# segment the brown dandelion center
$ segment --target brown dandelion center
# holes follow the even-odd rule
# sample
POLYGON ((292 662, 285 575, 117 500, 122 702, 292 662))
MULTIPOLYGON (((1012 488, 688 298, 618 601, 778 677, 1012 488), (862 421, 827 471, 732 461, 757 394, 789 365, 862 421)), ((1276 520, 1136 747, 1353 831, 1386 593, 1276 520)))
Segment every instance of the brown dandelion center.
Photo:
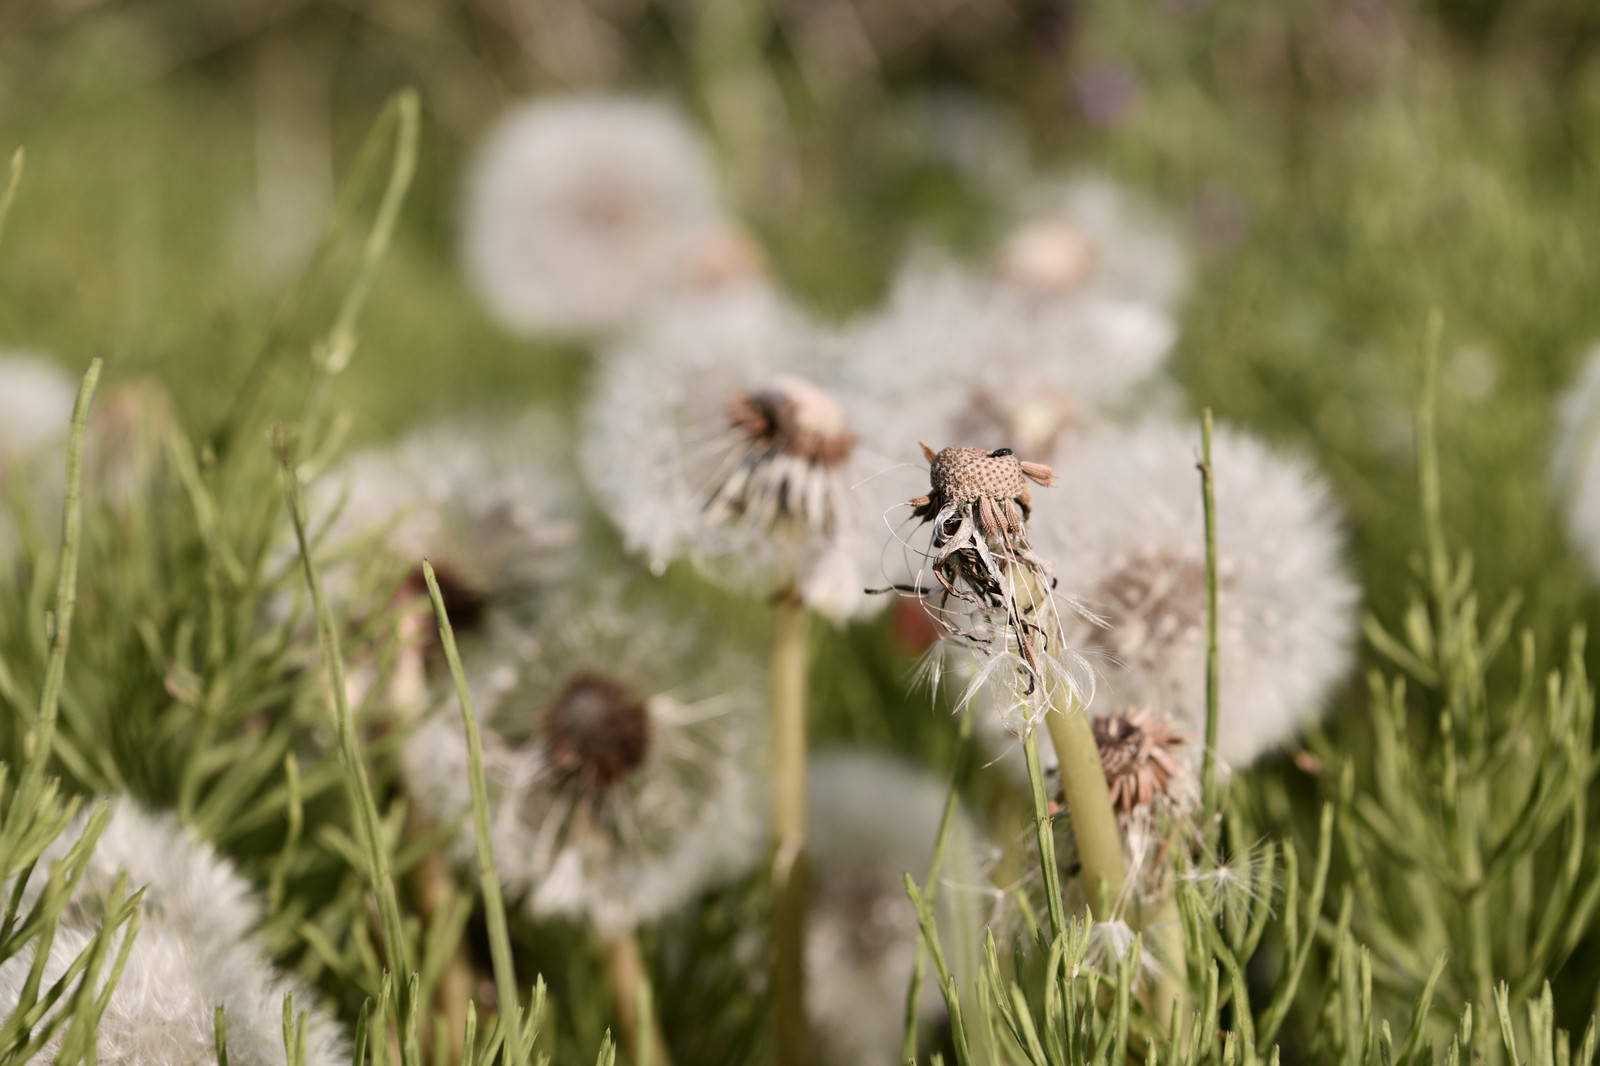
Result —
POLYGON ((1091 604, 1106 615, 1109 626, 1109 641, 1117 652, 1125 656, 1153 655, 1177 642, 1187 634, 1198 632, 1205 615, 1205 570, 1203 562, 1194 557, 1164 550, 1138 552, 1106 576, 1093 591, 1091 604))
POLYGON ((1091 722, 1113 807, 1121 814, 1127 815, 1147 808, 1156 798, 1172 795, 1174 782, 1185 772, 1179 753, 1187 738, 1172 725, 1145 708, 1128 708, 1110 714, 1091 717, 1091 722))
POLYGON ((857 439, 849 430, 843 410, 830 394, 806 381, 787 375, 778 375, 765 386, 731 398, 728 414, 734 427, 742 430, 752 441, 765 444, 780 452, 822 467, 838 466, 850 457, 857 439))
POLYGON ((542 741, 547 761, 552 767, 576 781, 584 792, 596 798, 642 764, 650 746, 650 723, 646 704, 620 683, 594 673, 582 672, 570 678, 553 703, 544 711, 542 741))
POLYGON ((1015 283, 1045 293, 1062 293, 1072 290, 1090 276, 1095 267, 1098 254, 1094 244, 1083 231, 1064 219, 1052 218, 1037 221, 1021 228, 1006 243, 999 254, 998 269, 1001 276, 1015 283))
POLYGON ((598 232, 615 234, 630 229, 634 224, 638 214, 636 200, 621 186, 596 181, 578 190, 572 203, 574 214, 584 227, 598 232))

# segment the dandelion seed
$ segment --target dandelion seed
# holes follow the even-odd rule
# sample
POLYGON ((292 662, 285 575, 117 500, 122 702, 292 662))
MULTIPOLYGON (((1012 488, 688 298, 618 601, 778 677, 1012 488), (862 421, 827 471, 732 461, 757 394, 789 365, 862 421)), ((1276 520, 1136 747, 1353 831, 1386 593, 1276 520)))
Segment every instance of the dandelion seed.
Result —
MULTIPOLYGON (((1109 430, 1084 443, 1058 472, 1090 505, 1076 508, 1070 517, 1033 523, 1037 549, 1056 561, 1056 578, 1079 593, 1100 624, 1077 618, 1067 637, 1099 657, 1098 709, 1118 705, 1148 705, 1169 713, 1198 741, 1205 730, 1205 574, 1203 528, 1193 432, 1184 427, 1153 423, 1128 430, 1109 430)), ((1226 765, 1239 769, 1286 743, 1321 714, 1333 687, 1352 663, 1358 591, 1343 561, 1340 523, 1326 487, 1307 467, 1238 432, 1219 430, 1213 445, 1219 557, 1220 712, 1217 755, 1226 765)))
POLYGON ((849 387, 880 411, 873 423, 873 442, 885 452, 907 439, 957 440, 987 448, 1011 447, 1021 453, 1052 461, 1065 454, 1074 441, 1117 415, 1155 382, 1177 336, 1170 314, 1152 303, 1097 295, 1044 301, 1014 287, 937 265, 911 267, 902 275, 885 309, 853 326, 843 341, 851 354, 849 387))
MULTIPOLYGON (((905 1002, 919 934, 917 919, 903 885, 908 872, 921 884, 930 863, 947 790, 946 784, 892 759, 857 751, 832 751, 816 756, 808 778, 808 816, 811 827, 811 899, 806 948, 807 1006, 825 1061, 850 1066, 896 1061, 904 1035, 904 1016, 898 1006, 905 1002)), ((943 947, 960 982, 975 971, 983 908, 990 891, 982 872, 981 843, 972 822, 959 810, 948 835, 938 889, 936 918, 943 947)), ((945 1008, 935 980, 924 984, 918 1010, 925 1022, 943 1017, 945 1008)))
POLYGON ((755 273, 759 264, 752 245, 725 213, 709 152, 696 131, 670 106, 654 100, 582 95, 532 102, 508 114, 490 134, 467 180, 461 252, 467 277, 487 307, 505 327, 519 334, 590 335, 623 327, 671 294, 755 273))
POLYGON ((656 570, 677 558, 689 558, 709 577, 737 589, 768 592, 793 586, 808 606, 839 620, 876 604, 861 593, 880 571, 876 513, 861 496, 874 464, 861 453, 846 397, 828 387, 837 374, 836 353, 812 326, 761 285, 742 288, 686 302, 664 312, 609 353, 585 413, 582 461, 592 491, 620 529, 628 549, 645 555, 656 570))
MULTIPOLYGON (((111 803, 111 813, 52 941, 41 987, 47 989, 85 948, 103 919, 108 896, 119 872, 127 872, 129 893, 144 889, 141 926, 97 1030, 97 1059, 108 1066, 208 1066, 216 1061, 213 1014, 219 1004, 226 1012, 229 1061, 247 1064, 283 1063, 282 1007, 284 994, 292 994, 297 1013, 306 1013, 307 1064, 349 1062, 349 1051, 336 1025, 317 1012, 315 992, 278 972, 249 938, 263 911, 251 887, 226 860, 167 815, 150 813, 126 798, 111 803)), ((0 1016, 16 1007, 38 941, 0 965, 0 1016)), ((49 864, 62 859, 82 834, 88 815, 81 815, 46 850, 23 894, 26 902, 38 898, 49 864)), ((125 927, 112 934, 113 959, 126 937, 125 927)), ((55 1039, 44 1049, 51 1054, 58 1048, 55 1039)))
MULTIPOLYGON (((614 589, 601 588, 560 607, 562 622, 517 657, 473 672, 471 687, 483 727, 485 768, 491 796, 491 839, 507 892, 524 896, 531 915, 585 918, 607 936, 626 932, 680 907, 722 879, 745 873, 760 852, 763 831, 758 786, 751 773, 762 757, 759 672, 732 651, 708 656, 694 629, 648 605, 625 603, 614 589)), ((470 809, 465 739, 453 697, 427 717, 406 745, 404 762, 409 790, 430 822, 447 825, 470 809)), ((477 860, 469 819, 450 849, 464 867, 477 860)))
POLYGON ((1278 887, 1273 878, 1272 860, 1274 852, 1271 843, 1263 841, 1251 846, 1236 850, 1225 859, 1203 856, 1180 875, 1181 879, 1197 888, 1212 911, 1220 919, 1225 918, 1236 925, 1242 924, 1255 907, 1271 901, 1278 887))

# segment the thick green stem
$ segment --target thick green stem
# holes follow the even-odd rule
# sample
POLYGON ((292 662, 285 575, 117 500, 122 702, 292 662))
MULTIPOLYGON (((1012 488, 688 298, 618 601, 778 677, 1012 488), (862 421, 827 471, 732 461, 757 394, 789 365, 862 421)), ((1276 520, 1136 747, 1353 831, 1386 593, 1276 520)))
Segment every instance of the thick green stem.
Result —
POLYGON ((635 933, 629 932, 606 938, 603 945, 607 978, 616 1004, 624 1043, 635 1066, 671 1066, 671 1059, 657 1018, 650 1004, 647 979, 641 951, 635 933))
POLYGON ((1125 882, 1125 868, 1122 843, 1097 745, 1086 712, 1068 695, 1066 705, 1053 707, 1044 717, 1057 755, 1066 808, 1071 821, 1090 910, 1098 920, 1107 920, 1122 896, 1125 882))
POLYGON ((772 992, 774 997, 777 1059, 781 1066, 803 1066, 810 1061, 804 997, 804 957, 807 902, 806 839, 806 715, 807 615, 803 604, 794 590, 783 590, 773 600, 769 694, 771 766, 771 803, 773 823, 774 961, 772 992))

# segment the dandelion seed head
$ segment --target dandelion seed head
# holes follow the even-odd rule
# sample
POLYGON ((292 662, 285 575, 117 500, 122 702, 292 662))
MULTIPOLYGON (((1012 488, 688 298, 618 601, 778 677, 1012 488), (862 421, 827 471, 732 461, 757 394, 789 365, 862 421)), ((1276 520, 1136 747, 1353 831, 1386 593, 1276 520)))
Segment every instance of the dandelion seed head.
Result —
POLYGON ((1149 809, 1159 801, 1176 799, 1189 777, 1182 753, 1189 740, 1185 734, 1147 708, 1124 708, 1091 717, 1091 726, 1107 781, 1113 808, 1124 818, 1149 809))
MULTIPOLYGON (((125 874, 128 895, 143 889, 141 925, 98 1030, 98 1061, 117 1066, 148 1066, 153 1063, 201 1066, 215 1062, 214 1011, 219 1004, 226 1010, 229 1060, 253 1065, 283 1062, 282 1005, 284 993, 293 993, 296 1012, 307 1012, 307 1062, 314 1065, 349 1062, 349 1051, 337 1026, 319 1011, 314 991, 278 972, 250 939, 264 911, 250 883, 223 857, 167 813, 151 812, 126 797, 110 801, 110 813, 58 925, 44 969, 43 989, 63 975, 103 921, 109 896, 119 876, 125 874)), ((81 837, 90 813, 84 811, 45 850, 22 894, 26 906, 38 900, 51 864, 63 860, 81 837)), ((0 1016, 16 1004, 39 942, 35 941, 0 965, 0 1016)), ((112 959, 126 939, 126 926, 112 934, 112 959)))
POLYGON ((11 461, 53 440, 65 440, 77 391, 75 380, 55 363, 33 353, 3 352, 0 356, 0 477, 11 461))
POLYGON ((1047 301, 1076 297, 1088 293, 1130 299, 1165 309, 1178 303, 1186 291, 1189 273, 1187 255, 1173 228, 1153 209, 1123 187, 1103 175, 1083 174, 1041 182, 1021 198, 1020 220, 1002 242, 994 260, 997 276, 1047 301))
POLYGON ((510 112, 488 136, 467 178, 461 241, 464 272, 486 306, 505 327, 520 334, 586 335, 622 327, 677 291, 753 269, 754 258, 731 237, 710 156, 699 134, 671 107, 655 100, 578 95, 532 102, 510 112))
POLYGON ((608 352, 585 414, 581 456, 584 474, 630 550, 644 555, 655 569, 685 558, 711 579, 738 590, 765 593, 792 586, 814 608, 838 620, 878 604, 861 593, 880 571, 875 511, 864 498, 875 460, 858 448, 852 407, 833 383, 838 377, 837 349, 817 330, 765 286, 744 286, 668 308, 608 352))
MULTIPOLYGON (((490 835, 505 886, 535 918, 562 916, 588 921, 606 932, 623 931, 662 917, 726 878, 742 875, 758 856, 764 830, 754 766, 762 760, 759 670, 741 654, 727 649, 708 651, 697 631, 650 601, 635 602, 604 581, 598 589, 573 590, 556 608, 564 623, 470 672, 469 683, 482 722, 485 775, 490 794, 490 835)), ((453 696, 445 695, 408 740, 402 759, 409 789, 428 819, 444 825, 470 810, 465 739, 453 696)), ((452 856, 464 867, 475 861, 476 841, 468 823, 451 842, 452 856)))
POLYGON ((865 430, 873 447, 889 452, 908 439, 955 441, 988 448, 1005 447, 1044 461, 1054 461, 1099 423, 1116 420, 1153 386, 1178 334, 1169 312, 1160 306, 1118 296, 1095 293, 1047 302, 990 278, 975 276, 947 263, 913 263, 904 268, 885 307, 848 328, 843 342, 850 353, 849 390, 869 400, 876 416, 865 430))
MULTIPOLYGON (((1093 712, 1119 706, 1150 706, 1168 714, 1192 737, 1186 761, 1198 765, 1198 740, 1205 735, 1206 675, 1204 530, 1195 433, 1191 428, 1152 421, 1138 427, 1106 430, 1085 441, 1058 469, 1060 480, 1093 504, 1031 524, 1035 550, 1053 560, 1062 587, 1077 590, 1096 619, 1074 618, 1066 638, 1094 657, 1099 680, 1093 712)), ((1344 561, 1341 522, 1326 486, 1306 465, 1240 433, 1220 427, 1212 441, 1218 548, 1220 695, 1217 756, 1226 767, 1241 768, 1288 742, 1323 712, 1332 689, 1352 666, 1359 592, 1344 561)))
MULTIPOLYGON (((904 1022, 902 1012, 884 1007, 905 1002, 918 936, 918 921, 904 889, 904 876, 909 873, 921 885, 927 874, 947 792, 947 784, 893 759, 859 751, 836 750, 817 753, 808 772, 808 809, 811 897, 806 949, 807 1007, 826 1061, 852 1066, 892 1061, 898 1057, 904 1022)), ((942 944, 957 976, 975 972, 982 923, 981 906, 989 899, 983 872, 982 842, 966 813, 958 809, 947 839, 935 915, 942 944)), ((925 1021, 941 1017, 945 1006, 934 981, 925 983, 917 1011, 925 1021)))

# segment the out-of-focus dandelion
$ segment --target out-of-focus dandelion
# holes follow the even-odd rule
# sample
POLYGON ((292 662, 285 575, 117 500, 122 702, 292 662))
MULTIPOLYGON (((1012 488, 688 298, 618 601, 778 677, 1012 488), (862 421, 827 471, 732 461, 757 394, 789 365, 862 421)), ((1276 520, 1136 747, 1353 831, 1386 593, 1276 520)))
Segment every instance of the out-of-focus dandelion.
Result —
MULTIPOLYGON (((763 833, 758 789, 749 762, 761 758, 756 665, 733 652, 706 653, 695 629, 647 604, 626 603, 616 591, 590 591, 521 655, 475 672, 471 687, 483 721, 486 771, 492 796, 491 831, 501 875, 509 891, 524 895, 531 915, 581 918, 606 933, 626 932, 676 909, 722 878, 744 873, 756 857, 763 833)), ((406 781, 436 822, 446 825, 469 808, 465 742, 453 705, 430 714, 406 745, 406 781)), ((477 852, 468 826, 452 846, 458 861, 469 865, 477 852)))
POLYGON ((77 389, 76 382, 59 367, 41 357, 24 353, 0 353, 0 565, 14 557, 24 529, 43 519, 41 512, 55 510, 63 488, 61 464, 53 461, 49 445, 65 440, 77 389), (18 515, 26 520, 20 528, 17 523, 18 515))
MULTIPOLYGON (((359 618, 400 599, 415 600, 417 606, 400 617, 402 649, 396 698, 414 705, 425 689, 420 674, 437 639, 431 612, 422 602, 421 561, 426 557, 434 566, 456 632, 471 646, 525 640, 540 611, 541 598, 571 566, 583 519, 581 498, 564 456, 568 453, 553 422, 537 414, 511 420, 438 424, 418 429, 395 443, 358 452, 315 482, 314 513, 325 518, 317 539, 330 594, 340 601, 368 593, 371 604, 347 604, 359 618)), ((369 663, 355 662, 350 676, 355 684, 367 684, 369 663)))
MULTIPOLYGON (((605 586, 571 593, 537 643, 499 665, 487 665, 469 679, 483 728, 485 774, 490 794, 490 835, 501 879, 534 918, 566 917, 590 924, 601 937, 623 1025, 633 1020, 642 964, 633 930, 683 906, 721 881, 748 872, 762 850, 764 828, 756 770, 763 753, 757 667, 736 652, 708 648, 695 628, 605 586)), ((409 740, 403 754, 407 786, 423 814, 435 824, 451 824, 470 809, 466 744, 454 705, 430 713, 409 740)), ((469 822, 450 844, 458 864, 469 865, 477 854, 469 822)))
POLYGON ((995 269, 1000 278, 1044 302, 1089 297, 1131 301, 1170 311, 1182 298, 1188 285, 1188 258, 1173 231, 1153 210, 1107 177, 1087 174, 1040 183, 1021 199, 1020 219, 996 252, 995 269))
POLYGON ((766 286, 748 285, 670 308, 609 352, 585 412, 582 463, 592 491, 622 532, 626 544, 658 570, 674 559, 687 558, 712 580, 745 591, 793 590, 807 605, 836 620, 879 605, 861 592, 876 574, 880 548, 873 529, 877 513, 859 487, 875 470, 861 452, 846 395, 830 387, 839 375, 837 353, 818 330, 766 286))
POLYGON ((1576 379, 1561 398, 1558 410, 1558 429, 1551 469, 1551 482, 1563 510, 1568 536, 1586 563, 1592 575, 1600 576, 1600 390, 1600 344, 1590 349, 1576 379))
POLYGON ((881 538, 875 532, 878 510, 863 497, 875 465, 862 455, 846 392, 829 390, 837 376, 837 350, 771 291, 753 284, 671 308, 609 354, 586 412, 583 459, 591 489, 621 529, 626 543, 658 567, 675 558, 688 558, 713 580, 772 597, 769 693, 772 810, 779 928, 774 979, 780 1046, 801 1061, 805 1040, 801 951, 805 913, 802 863, 805 835, 807 607, 837 621, 881 604, 863 593, 880 575, 881 538))
POLYGON ((667 298, 759 272, 759 256, 741 228, 726 213, 709 154, 698 133, 668 103, 647 99, 580 95, 532 102, 513 111, 490 133, 467 180, 460 242, 466 276, 490 312, 509 330, 526 335, 588 336, 624 327, 667 298))
MULTIPOLYGON (((1199 739, 1205 732, 1205 560, 1201 498, 1195 486, 1196 442, 1192 430, 1162 422, 1109 431, 1084 442, 1057 472, 1092 504, 1034 524, 1035 545, 1056 562, 1056 577, 1099 617, 1098 624, 1078 617, 1068 637, 1098 655, 1097 706, 1149 705, 1171 715, 1199 739)), ((1340 523, 1328 490, 1308 467, 1243 434, 1220 429, 1214 443, 1219 561, 1219 637, 1221 701, 1216 755, 1224 764, 1238 769, 1288 742, 1323 712, 1331 689, 1352 666, 1358 592, 1343 561, 1340 523)))
MULTIPOLYGON (((863 752, 841 750, 818 754, 808 775, 808 809, 812 839, 812 895, 806 945, 807 1004, 822 1060, 842 1066, 866 1066, 898 1059, 906 1020, 888 1005, 904 1003, 918 943, 918 919, 903 887, 906 873, 921 881, 929 867, 942 816, 947 785, 892 759, 863 752)), ((959 810, 949 829, 941 867, 936 913, 941 942, 957 972, 970 974, 975 966, 983 919, 982 907, 992 892, 983 875, 983 845, 972 822, 959 810)), ((941 1018, 946 1007, 935 983, 925 983, 917 1009, 925 1022, 941 1018)))
POLYGON ((1065 455, 1074 440, 1122 412, 1155 381, 1175 340, 1177 330, 1167 310, 1147 302, 1105 297, 1041 301, 1025 291, 941 265, 912 265, 903 273, 886 307, 858 324, 847 335, 850 389, 871 401, 875 412, 870 440, 881 451, 909 439, 954 440, 990 448, 1007 447, 1048 462, 1065 455))
MULTIPOLYGON (((337 1027, 317 1010, 314 991, 278 972, 248 938, 262 914, 260 900, 232 866, 168 815, 149 813, 128 799, 118 799, 55 933, 44 968, 43 989, 60 978, 91 941, 119 872, 126 872, 128 893, 144 889, 141 923, 97 1031, 97 1060, 118 1066, 148 1066, 155 1063, 202 1066, 216 1062, 214 1015, 218 1005, 225 1011, 229 1061, 256 1064, 284 1062, 283 999, 289 993, 304 1025, 307 1064, 348 1062, 349 1050, 337 1027)), ((18 1002, 38 941, 0 965, 0 1014, 18 1002)), ((50 863, 63 857, 81 835, 88 816, 80 816, 47 850, 35 870, 37 883, 50 863)), ((125 944, 126 926, 112 935, 111 957, 125 944)), ((43 885, 29 882, 23 898, 36 895, 43 885)))

